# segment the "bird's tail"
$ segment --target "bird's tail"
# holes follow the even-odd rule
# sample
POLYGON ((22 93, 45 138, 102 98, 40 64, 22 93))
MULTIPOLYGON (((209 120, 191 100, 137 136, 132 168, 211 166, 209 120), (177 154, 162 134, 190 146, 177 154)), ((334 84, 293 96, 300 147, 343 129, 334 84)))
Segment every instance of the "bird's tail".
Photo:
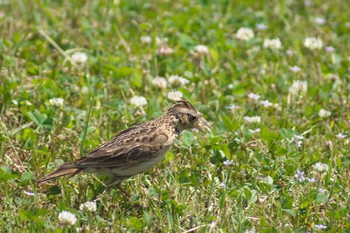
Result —
POLYGON ((37 183, 41 183, 46 182, 50 180, 55 179, 62 176, 68 175, 73 176, 81 172, 81 169, 73 166, 73 163, 65 163, 56 170, 53 172, 42 178, 37 181, 37 183))

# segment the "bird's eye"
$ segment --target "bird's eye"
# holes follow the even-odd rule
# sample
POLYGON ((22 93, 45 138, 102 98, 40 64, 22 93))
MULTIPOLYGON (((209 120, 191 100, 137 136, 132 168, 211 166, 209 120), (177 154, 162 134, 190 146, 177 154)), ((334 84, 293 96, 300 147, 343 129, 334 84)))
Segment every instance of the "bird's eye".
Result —
POLYGON ((192 124, 196 119, 197 117, 192 115, 188 115, 189 119, 189 120, 192 124))

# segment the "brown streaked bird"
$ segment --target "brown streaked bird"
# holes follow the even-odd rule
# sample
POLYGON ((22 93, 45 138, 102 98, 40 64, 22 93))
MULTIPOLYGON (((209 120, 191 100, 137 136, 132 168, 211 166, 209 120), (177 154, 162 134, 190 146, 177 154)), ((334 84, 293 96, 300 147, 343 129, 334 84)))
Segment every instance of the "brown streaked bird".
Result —
POLYGON ((41 183, 67 175, 73 176, 81 172, 94 173, 111 177, 107 187, 110 187, 116 183, 118 188, 127 196, 130 196, 120 187, 120 182, 125 179, 147 170, 163 159, 166 153, 174 143, 183 130, 196 128, 203 132, 211 130, 207 122, 188 100, 183 99, 178 101, 166 112, 161 116, 151 121, 133 126, 119 133, 113 138, 96 149, 76 161, 65 163, 55 171, 37 181, 37 183, 41 183))

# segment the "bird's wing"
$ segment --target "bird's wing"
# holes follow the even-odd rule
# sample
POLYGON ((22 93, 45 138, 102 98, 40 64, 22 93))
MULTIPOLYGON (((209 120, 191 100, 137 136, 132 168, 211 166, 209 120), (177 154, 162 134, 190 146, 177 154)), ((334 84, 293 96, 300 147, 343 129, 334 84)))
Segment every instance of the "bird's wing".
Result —
POLYGON ((143 127, 139 125, 136 127, 132 127, 121 132, 108 142, 100 146, 100 147, 74 162, 74 166, 78 168, 99 167, 115 167, 128 165, 142 161, 150 158, 162 150, 171 146, 167 144, 168 140, 168 136, 154 127, 143 127))

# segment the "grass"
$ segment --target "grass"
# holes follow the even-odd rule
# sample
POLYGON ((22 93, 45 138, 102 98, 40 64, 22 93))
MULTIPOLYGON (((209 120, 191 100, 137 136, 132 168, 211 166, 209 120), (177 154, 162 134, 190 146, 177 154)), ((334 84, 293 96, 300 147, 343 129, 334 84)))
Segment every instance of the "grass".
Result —
POLYGON ((2 185, 0 211, 0 228, 2 232, 74 232, 79 230, 85 232, 254 232, 305 232, 309 231, 346 232, 350 231, 349 195, 350 187, 349 156, 350 102, 349 4, 343 1, 218 1, 214 4, 209 1, 79 1, 18 0, 0 2, 1 125, 0 130, 0 181, 2 185), (77 159, 129 126, 158 116, 174 102, 166 97, 169 91, 181 91, 214 126, 210 134, 185 132, 163 161, 151 170, 124 182, 123 187, 133 195, 130 202, 116 189, 103 196, 104 186, 92 175, 83 175, 68 179, 60 179, 52 185, 36 185, 35 180, 53 170, 65 161, 77 159), (180 75, 190 81, 187 85, 169 85, 164 89, 160 89, 152 83, 155 76, 167 78, 171 75, 180 75), (77 222, 71 226, 62 224, 57 217, 63 210, 76 214, 77 222), (306 37, 319 37, 324 42, 321 49, 309 49, 303 44, 306 37), (238 40, 236 33, 242 27, 251 28, 256 36, 247 41, 238 40), (98 194, 97 211, 89 212, 78 209, 81 204, 94 199, 98 194), (283 46, 279 49, 263 48, 264 39, 279 38, 283 46), (130 104, 132 96, 144 96, 149 103, 139 108, 130 104), (86 53, 88 60, 81 65, 71 60, 75 52, 86 53), (201 44, 210 48, 207 55, 195 55, 190 51, 201 44), (293 83, 298 80, 307 82, 307 88, 297 93, 293 83), (164 55, 155 52, 166 45, 174 50, 172 54, 164 55), (63 105, 53 106, 49 101, 54 98, 63 98, 63 105), (150 36, 151 43, 141 43, 141 36, 150 36), (260 116, 261 122, 250 122, 248 117, 260 116), (261 96, 257 101, 248 97, 251 92, 261 96), (265 108, 260 100, 267 100, 273 105, 265 108), (298 72, 290 71, 294 65, 302 69, 298 72), (267 25, 265 29, 257 29, 256 24, 267 25), (156 44, 157 36, 163 41, 163 45, 156 44), (330 52, 325 49, 331 46, 336 50, 330 52), (323 109, 327 111, 325 117, 319 112, 323 109), (230 109, 233 104, 238 108, 230 109))

